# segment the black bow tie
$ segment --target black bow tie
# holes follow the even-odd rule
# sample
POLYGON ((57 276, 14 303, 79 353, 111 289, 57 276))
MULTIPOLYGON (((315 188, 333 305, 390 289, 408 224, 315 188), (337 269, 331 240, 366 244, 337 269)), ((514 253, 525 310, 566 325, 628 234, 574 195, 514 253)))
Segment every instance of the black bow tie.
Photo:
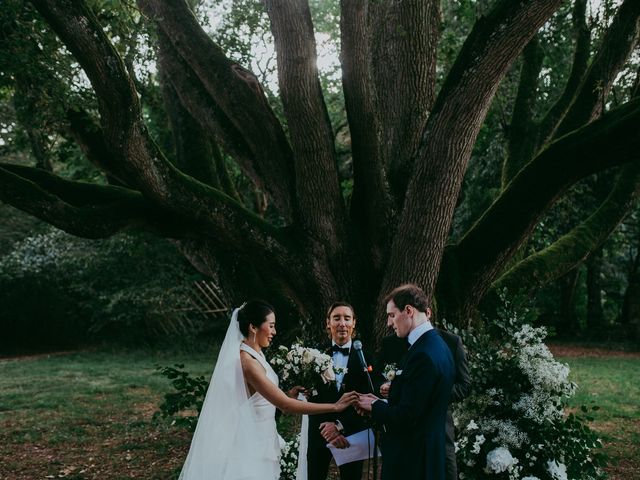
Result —
POLYGON ((350 349, 346 347, 341 347, 337 345, 332 345, 331 350, 332 353, 337 352, 339 352, 343 354, 348 356, 350 352, 350 349))

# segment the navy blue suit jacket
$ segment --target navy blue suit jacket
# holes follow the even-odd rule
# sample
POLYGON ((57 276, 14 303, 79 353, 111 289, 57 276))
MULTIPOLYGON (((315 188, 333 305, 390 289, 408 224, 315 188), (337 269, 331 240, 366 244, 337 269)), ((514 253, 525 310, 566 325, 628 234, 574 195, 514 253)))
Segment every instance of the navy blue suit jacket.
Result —
POLYGON ((434 328, 420 336, 408 351, 400 368, 402 373, 396 376, 390 387, 388 403, 377 401, 372 405, 372 417, 375 422, 384 425, 385 429, 382 445, 383 461, 382 480, 445 480, 445 426, 451 391, 455 376, 455 369, 451 351, 434 328))

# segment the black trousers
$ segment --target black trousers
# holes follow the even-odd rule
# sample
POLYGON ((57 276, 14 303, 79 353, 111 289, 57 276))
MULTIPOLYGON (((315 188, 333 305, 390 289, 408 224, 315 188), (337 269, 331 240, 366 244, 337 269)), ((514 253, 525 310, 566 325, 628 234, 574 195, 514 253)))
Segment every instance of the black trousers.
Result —
MULTIPOLYGON (((307 462, 308 480, 326 480, 330 463, 332 458, 331 451, 326 447, 326 443, 321 445, 313 445, 309 442, 307 454, 307 462)), ((363 460, 342 465, 339 468, 341 480, 361 480, 363 467, 363 460)))

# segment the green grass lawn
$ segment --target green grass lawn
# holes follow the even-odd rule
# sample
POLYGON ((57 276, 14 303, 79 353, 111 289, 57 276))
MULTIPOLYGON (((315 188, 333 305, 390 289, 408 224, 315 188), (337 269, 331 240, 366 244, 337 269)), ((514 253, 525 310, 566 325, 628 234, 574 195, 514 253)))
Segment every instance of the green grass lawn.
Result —
MULTIPOLYGON (((132 352, 83 352, 66 355, 29 357, 11 360, 0 360, 0 480, 29 480, 49 478, 88 479, 169 479, 176 478, 188 447, 190 434, 162 422, 153 422, 152 417, 163 395, 170 388, 167 380, 155 373, 155 365, 185 364, 187 370, 196 375, 210 375, 215 356, 215 350, 209 353, 183 354, 132 352)), ((640 476, 640 358, 630 359, 609 357, 593 358, 560 358, 572 367, 572 379, 580 385, 572 406, 597 404, 602 408, 595 412, 592 426, 601 433, 607 452, 612 456, 611 479, 630 480, 640 476)))
POLYGON ((0 360, 0 479, 12 480, 62 477, 76 479, 106 478, 115 480, 128 478, 161 479, 175 478, 188 447, 189 435, 162 422, 152 422, 152 417, 164 393, 169 390, 168 381, 155 373, 155 364, 168 365, 182 362, 191 373, 210 375, 216 352, 205 354, 168 354, 87 352, 76 354, 15 360, 0 360))
POLYGON ((580 386, 570 404, 575 407, 597 405, 600 409, 589 414, 594 418, 590 425, 600 433, 605 446, 605 450, 611 458, 611 464, 608 470, 612 479, 628 480, 640 478, 640 358, 612 357, 571 357, 558 359, 569 364, 571 368, 571 379, 580 386))

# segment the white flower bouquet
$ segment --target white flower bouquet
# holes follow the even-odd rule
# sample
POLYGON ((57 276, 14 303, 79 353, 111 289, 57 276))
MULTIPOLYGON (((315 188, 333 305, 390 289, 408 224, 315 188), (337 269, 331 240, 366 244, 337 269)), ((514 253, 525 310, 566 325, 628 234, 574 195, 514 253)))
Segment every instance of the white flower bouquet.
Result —
POLYGON ((317 394, 317 387, 322 384, 327 384, 335 381, 335 374, 344 372, 346 370, 335 368, 331 356, 313 348, 306 347, 298 343, 294 343, 291 347, 279 346, 277 350, 271 359, 270 362, 278 373, 281 380, 285 385, 290 386, 300 385, 310 391, 312 396, 317 394))

